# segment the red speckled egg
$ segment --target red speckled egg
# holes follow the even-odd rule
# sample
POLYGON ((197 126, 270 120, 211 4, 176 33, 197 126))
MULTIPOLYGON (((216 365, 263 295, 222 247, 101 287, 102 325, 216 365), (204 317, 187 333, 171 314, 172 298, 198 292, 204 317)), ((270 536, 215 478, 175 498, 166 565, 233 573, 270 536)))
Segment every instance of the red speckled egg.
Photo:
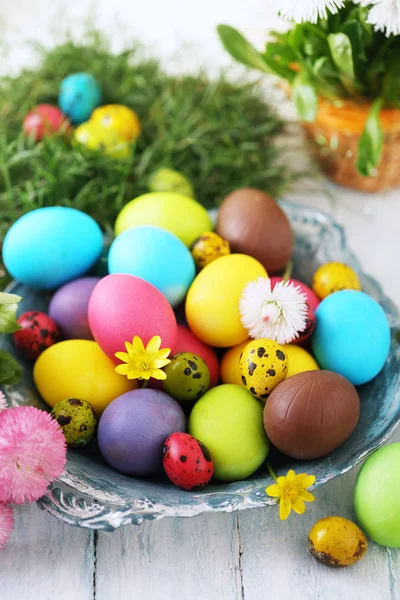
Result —
POLYGON ((173 355, 184 352, 189 352, 201 357, 204 360, 208 367, 210 372, 210 388, 215 386, 218 383, 220 375, 219 362, 215 350, 201 341, 186 327, 178 324, 177 331, 177 339, 172 352, 173 355))
POLYGON ((210 453, 204 444, 187 433, 174 433, 166 439, 163 449, 163 464, 166 474, 173 484, 186 490, 200 489, 207 485, 213 476, 214 466, 212 458, 210 453))
POLYGON ((37 311, 30 311, 21 315, 17 320, 22 329, 14 333, 13 337, 16 347, 23 355, 27 360, 35 361, 44 350, 61 340, 61 336, 59 330, 54 320, 44 313, 37 311))
POLYGON ((49 136, 59 131, 63 128, 67 132, 70 128, 69 123, 67 118, 64 114, 58 107, 47 104, 42 104, 37 106, 27 114, 23 122, 23 128, 26 136, 31 136, 37 141, 41 141, 44 137, 49 136))

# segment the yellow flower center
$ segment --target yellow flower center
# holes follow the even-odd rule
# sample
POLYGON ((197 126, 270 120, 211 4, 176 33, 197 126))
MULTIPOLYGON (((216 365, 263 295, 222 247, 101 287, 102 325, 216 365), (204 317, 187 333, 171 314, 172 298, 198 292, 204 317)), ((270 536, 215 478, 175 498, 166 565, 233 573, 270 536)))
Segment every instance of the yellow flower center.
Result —
POLYGON ((290 485, 285 488, 285 496, 289 499, 293 499, 297 497, 299 492, 297 487, 293 485, 290 485))
POLYGON ((139 361, 138 368, 143 371, 147 371, 151 369, 151 365, 149 360, 143 359, 139 361))

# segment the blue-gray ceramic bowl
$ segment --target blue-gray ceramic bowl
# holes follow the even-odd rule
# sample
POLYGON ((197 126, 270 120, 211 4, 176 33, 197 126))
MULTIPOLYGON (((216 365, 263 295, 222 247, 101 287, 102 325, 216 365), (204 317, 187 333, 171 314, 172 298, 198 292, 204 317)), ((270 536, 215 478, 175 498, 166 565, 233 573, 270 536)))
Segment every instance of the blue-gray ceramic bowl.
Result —
MULTIPOLYGON (((190 517, 204 512, 241 510, 274 504, 275 500, 265 495, 265 489, 272 481, 265 467, 247 480, 229 484, 214 482, 201 491, 187 492, 175 487, 163 478, 146 480, 127 477, 113 470, 105 464, 96 452, 69 450, 66 471, 39 502, 40 507, 72 525, 96 529, 111 530, 130 523, 138 524, 144 519, 157 519, 165 516, 190 517)), ((342 261, 352 266, 359 274, 364 290, 376 299, 386 311, 392 330, 392 345, 390 355, 383 370, 374 381, 359 388, 361 403, 361 417, 356 429, 348 441, 329 456, 321 459, 302 462, 271 455, 270 459, 277 468, 278 474, 285 474, 289 467, 316 475, 316 488, 350 470, 388 440, 400 423, 400 347, 394 335, 400 326, 399 311, 384 294, 377 282, 363 273, 358 262, 349 249, 342 229, 330 216, 296 204, 281 203, 288 215, 296 236, 296 245, 294 259, 294 277, 310 284, 312 275, 319 265, 332 260, 342 261)), ((47 408, 33 386, 30 366, 25 365, 23 380, 19 386, 4 389, 10 405, 27 404, 47 408)), ((20 311, 33 310, 46 310, 48 297, 14 282, 7 290, 23 296, 20 311)), ((14 353, 11 336, 1 336, 0 346, 14 353)))

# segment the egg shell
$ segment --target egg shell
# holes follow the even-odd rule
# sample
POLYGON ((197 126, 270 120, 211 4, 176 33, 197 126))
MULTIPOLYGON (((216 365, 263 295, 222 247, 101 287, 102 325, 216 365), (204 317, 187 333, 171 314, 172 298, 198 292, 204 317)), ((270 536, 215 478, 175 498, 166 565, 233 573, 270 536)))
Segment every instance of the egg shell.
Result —
POLYGON ((219 211, 216 232, 229 242, 232 252, 247 254, 257 259, 269 273, 277 273, 283 269, 292 256, 294 247, 294 236, 287 217, 277 202, 264 192, 253 188, 242 188, 228 195, 222 203, 219 211))
POLYGON ((172 433, 185 431, 186 425, 186 420, 182 409, 176 401, 163 392, 149 389, 140 389, 122 395, 109 405, 104 412, 100 420, 98 430, 98 440, 100 451, 107 462, 114 468, 123 473, 135 476, 147 476, 155 473, 162 468, 164 442, 172 433))
POLYGON ((210 453, 204 444, 187 433, 183 433, 177 432, 168 437, 163 448, 163 464, 165 472, 174 485, 187 490, 191 490, 203 488, 211 480, 214 470, 214 464, 210 453))
POLYGON ((197 275, 188 292, 185 305, 186 315, 189 327, 198 338, 210 345, 216 347, 229 347, 239 344, 248 338, 248 333, 242 325, 239 310, 239 302, 244 286, 260 277, 266 277, 267 273, 262 265, 252 257, 240 254, 233 254, 216 259, 208 265, 197 275))
POLYGON ((181 172, 167 168, 160 168, 151 175, 149 179, 149 187, 148 185, 149 192, 174 192, 188 197, 195 198, 195 193, 191 183, 181 172))
POLYGON ((58 107, 47 104, 40 104, 30 111, 27 114, 23 122, 23 129, 26 136, 31 137, 37 142, 51 135, 60 131, 68 132, 70 128, 69 122, 66 116, 58 107))
POLYGON ((155 336, 161 336, 161 348, 173 348, 176 342, 177 332, 176 318, 170 305, 164 295, 155 287, 142 279, 132 275, 120 274, 112 274, 101 279, 94 289, 89 302, 89 323, 93 336, 105 353, 115 362, 119 362, 115 356, 115 352, 126 352, 125 342, 132 342, 134 336, 139 336, 145 345, 155 336))
POLYGON ((212 227, 212 222, 205 208, 193 199, 176 193, 168 192, 155 192, 139 196, 124 206, 117 218, 115 225, 115 234, 118 235, 127 229, 135 226, 150 225, 163 228, 177 236, 189 248, 197 238, 205 231, 209 231, 212 227))
POLYGON ((98 421, 98 417, 90 403, 76 398, 70 398, 61 401, 56 404, 51 412, 51 416, 56 419, 62 430, 66 439, 67 445, 71 447, 81 447, 86 445, 92 439, 96 429, 98 421))
MULTIPOLYGON (((302 282, 296 279, 291 278, 287 281, 292 284, 296 287, 299 287, 302 293, 306 295, 307 303, 311 309, 315 312, 315 311, 320 303, 320 300, 311 288, 302 282)), ((276 284, 283 281, 283 277, 277 276, 273 276, 270 278, 271 282, 271 289, 273 290, 276 284)))
POLYGON ((177 306, 184 298, 196 274, 195 264, 190 252, 180 239, 168 231, 155 226, 139 226, 127 230, 118 235, 111 246, 108 259, 109 274, 118 273, 130 274, 141 278, 155 286, 167 299, 173 307, 177 306))
POLYGON ((287 358, 284 347, 272 340, 268 339, 251 340, 245 347, 242 352, 239 363, 241 376, 243 385, 249 390, 252 395, 262 400, 266 400, 276 386, 278 385, 286 378, 288 366, 287 358))
POLYGON ((229 349, 224 355, 221 361, 221 379, 222 383, 226 384, 230 384, 243 385, 239 361, 241 355, 244 349, 248 343, 248 339, 240 344, 229 349))
POLYGON ((82 72, 72 74, 63 79, 61 83, 59 95, 59 105, 62 111, 70 118, 73 123, 78 124, 88 120, 95 108, 100 104, 101 98, 101 90, 98 82, 91 74, 82 72))
POLYGON ((170 359, 171 362, 164 367, 164 371, 167 377, 163 382, 163 390, 180 402, 193 402, 199 399, 209 389, 210 377, 209 370, 204 360, 200 357, 192 353, 187 352, 174 355, 170 359))
POLYGON ((101 350, 96 342, 87 340, 67 340, 52 346, 43 352, 35 363, 33 371, 34 382, 40 394, 47 404, 53 407, 59 402, 67 398, 77 398, 88 401, 99 415, 109 403, 122 394, 137 387, 137 381, 131 381, 115 372, 115 365, 101 350))
POLYGON ((121 137, 127 141, 131 141, 139 136, 141 129, 141 123, 136 113, 127 106, 115 104, 108 104, 95 109, 91 116, 91 122, 97 123, 104 128, 116 131, 121 137))
POLYGON ((312 528, 308 537, 308 543, 309 549, 313 557, 324 566, 336 568, 352 566, 362 558, 367 551, 368 545, 366 538, 364 534, 357 525, 345 518, 338 516, 330 516, 319 520, 312 528))
POLYGON ((220 375, 219 361, 215 350, 201 341, 186 327, 178 323, 177 330, 177 338, 172 350, 171 354, 176 354, 182 352, 191 352, 199 356, 204 360, 208 367, 210 372, 210 388, 215 386, 218 384, 220 375))
POLYGON ((79 277, 89 270, 101 254, 103 238, 101 230, 97 223, 88 215, 74 208, 57 206, 37 209, 27 213, 18 219, 7 232, 3 245, 3 260, 6 267, 13 278, 30 287, 38 289, 53 289, 62 285, 68 281, 79 277))
POLYGON ((196 240, 191 249, 191 252, 197 267, 200 270, 206 266, 211 262, 222 256, 229 255, 230 253, 230 248, 229 243, 214 232, 205 232, 196 240))
POLYGON ((390 350, 390 329, 386 315, 381 306, 370 296, 362 292, 349 290, 335 292, 323 300, 316 311, 317 322, 315 331, 311 339, 313 352, 321 368, 337 372, 344 376, 355 385, 361 385, 375 378, 384 366, 390 350))
POLYGON ((288 362, 287 378, 291 377, 298 374, 306 371, 319 370, 319 367, 317 363, 314 358, 308 351, 301 347, 293 344, 289 344, 284 346, 284 350, 287 356, 288 362))
POLYGON ((19 352, 29 361, 35 361, 45 349, 60 341, 61 335, 58 327, 55 321, 50 317, 44 313, 37 311, 28 311, 18 317, 17 322, 21 329, 13 333, 13 337, 14 343, 19 352))
POLYGON ((323 299, 331 294, 341 290, 361 290, 361 285, 358 277, 354 270, 348 265, 338 262, 330 262, 320 266, 314 274, 312 286, 314 291, 319 298, 323 299))
POLYGON ((88 306, 90 297, 95 286, 101 279, 97 277, 85 277, 71 281, 60 288, 56 291, 51 300, 49 306, 49 316, 56 322, 60 329, 64 338, 69 339, 82 339, 93 340, 93 336, 89 326, 88 315, 88 306))

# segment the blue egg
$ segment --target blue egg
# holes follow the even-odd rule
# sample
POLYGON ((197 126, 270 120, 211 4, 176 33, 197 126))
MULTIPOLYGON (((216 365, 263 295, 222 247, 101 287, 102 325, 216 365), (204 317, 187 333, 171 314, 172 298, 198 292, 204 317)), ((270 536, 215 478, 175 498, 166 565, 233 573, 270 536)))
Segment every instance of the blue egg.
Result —
POLYGON ((101 99, 101 89, 96 79, 91 75, 87 73, 76 73, 68 76, 61 83, 59 97, 59 105, 61 109, 70 119, 73 123, 78 124, 85 122, 89 119, 94 109, 99 106, 101 99))
POLYGON ((312 349, 321 368, 339 373, 356 385, 360 385, 371 381, 382 369, 388 356, 390 348, 390 329, 386 315, 381 306, 371 297, 363 292, 349 290, 345 290, 331 294, 321 302, 316 311, 317 322, 315 331, 312 337, 312 349))
POLYGON ((152 284, 162 292, 172 306, 178 305, 184 298, 190 285, 195 277, 195 264, 190 252, 184 244, 174 235, 168 231, 154 226, 139 226, 126 230, 116 237, 110 249, 108 261, 109 273, 131 274, 141 278, 152 284))
POLYGON ((53 289, 86 273, 98 259, 102 250, 103 235, 99 226, 90 216, 76 209, 65 207, 46 207, 29 212, 16 221, 11 227, 6 235, 3 246, 3 260, 6 268, 13 278, 30 287, 40 289, 53 289))

